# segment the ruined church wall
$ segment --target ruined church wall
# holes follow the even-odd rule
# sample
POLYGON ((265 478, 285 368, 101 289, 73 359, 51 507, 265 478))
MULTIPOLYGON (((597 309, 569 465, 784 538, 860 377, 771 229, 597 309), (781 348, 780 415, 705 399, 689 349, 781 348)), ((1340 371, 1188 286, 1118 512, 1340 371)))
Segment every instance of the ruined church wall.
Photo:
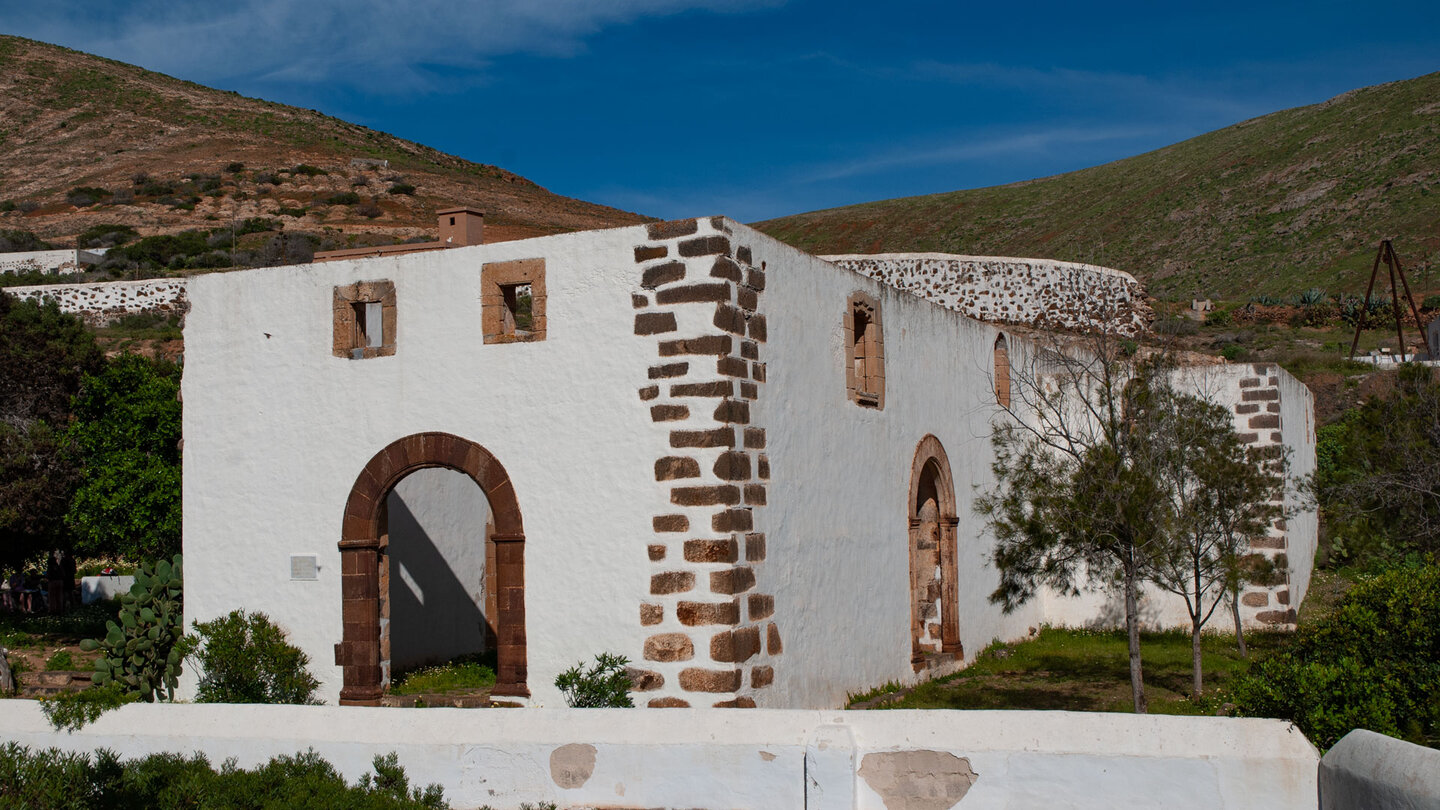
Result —
POLYGON ((957 603, 941 610, 957 610, 964 658, 970 661, 990 640, 1022 637, 1041 620, 1039 601, 1007 616, 987 599, 999 580, 988 559, 992 541, 972 509, 975 487, 991 482, 990 420, 997 414, 992 378, 996 327, 957 316, 916 297, 768 240, 755 248, 756 260, 769 263, 767 302, 771 308, 769 380, 777 396, 760 401, 756 412, 770 430, 771 503, 768 509, 772 586, 784 636, 785 658, 776 668, 777 685, 793 706, 839 705, 848 695, 891 681, 914 682, 918 677, 912 667, 909 502, 912 468, 918 443, 929 433, 940 439, 950 463, 957 505, 957 603), (845 316, 852 292, 869 295, 878 303, 883 341, 884 369, 883 409, 863 407, 847 397, 845 316))
POLYGON ((240 606, 267 611, 311 657, 324 699, 334 702, 342 682, 333 647, 342 638, 339 537, 347 496, 372 455, 403 436, 429 431, 449 432, 484 446, 505 466, 522 512, 525 532, 525 614, 529 686, 534 704, 561 705, 553 677, 581 659, 606 650, 642 660, 643 631, 635 614, 651 583, 644 543, 652 531, 651 516, 668 510, 667 493, 654 485, 654 459, 669 444, 666 426, 653 422, 636 392, 654 358, 629 349, 634 327, 632 250, 644 229, 619 229, 396 257, 214 274, 190 280, 194 311, 186 326, 184 524, 187 576, 196 586, 187 593, 186 620, 206 620, 240 606), (544 341, 489 345, 482 340, 480 276, 483 263, 539 257, 545 260, 548 326, 544 341), (333 356, 333 292, 337 285, 392 280, 396 293, 395 354, 354 360, 333 356), (316 582, 289 579, 291 554, 315 554, 320 567, 316 582))
POLYGON ((1132 337, 1144 333, 1153 316, 1140 283, 1126 272, 1093 265, 1047 259, 966 256, 937 253, 831 255, 821 258, 894 287, 913 293, 972 318, 993 323, 1023 325, 1041 329, 1085 330, 1098 328, 1132 337))

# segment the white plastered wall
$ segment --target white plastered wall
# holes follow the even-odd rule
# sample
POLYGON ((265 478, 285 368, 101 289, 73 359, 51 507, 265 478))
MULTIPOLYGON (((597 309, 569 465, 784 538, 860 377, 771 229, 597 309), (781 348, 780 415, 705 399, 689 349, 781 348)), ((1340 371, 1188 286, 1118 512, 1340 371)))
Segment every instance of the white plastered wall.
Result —
POLYGON ((889 681, 912 682, 918 679, 912 668, 908 518, 911 471, 918 442, 929 433, 940 439, 949 459, 958 507, 957 554, 959 632, 967 661, 992 640, 1022 637, 1041 620, 1039 600, 1008 616, 987 600, 998 579, 988 560, 991 541, 971 507, 977 487, 991 483, 990 421, 997 413, 992 382, 994 342, 1000 331, 763 237, 744 232, 736 238, 754 245, 755 261, 767 264, 767 288, 762 306, 769 315, 768 384, 754 410, 756 423, 768 427, 771 474, 770 505, 761 511, 770 554, 759 585, 775 595, 777 621, 784 639, 784 655, 775 661, 776 690, 755 694, 761 705, 826 706, 889 681), (884 343, 885 393, 883 410, 861 407, 846 396, 844 316, 850 293, 864 292, 879 300, 884 343))
POLYGON ((645 237, 632 227, 404 256, 208 275, 189 280, 193 309, 186 328, 184 509, 188 620, 206 620, 240 606, 267 611, 309 653, 325 699, 334 702, 342 682, 332 648, 341 639, 339 541, 342 513, 355 478, 374 454, 402 436, 428 431, 446 431, 486 447, 505 466, 516 493, 526 532, 526 621, 531 702, 552 705, 562 702, 551 682, 560 671, 601 650, 640 658, 643 635, 635 614, 649 584, 643 544, 666 501, 653 479, 652 463, 668 436, 635 398, 652 357, 627 348, 632 330, 633 246, 645 237), (480 264, 536 257, 546 259, 548 328, 544 342, 483 345, 480 324, 480 264), (332 288, 340 284, 391 279, 397 292, 396 355, 353 361, 332 356, 332 288), (287 557, 298 552, 318 555, 318 581, 290 581, 287 557))

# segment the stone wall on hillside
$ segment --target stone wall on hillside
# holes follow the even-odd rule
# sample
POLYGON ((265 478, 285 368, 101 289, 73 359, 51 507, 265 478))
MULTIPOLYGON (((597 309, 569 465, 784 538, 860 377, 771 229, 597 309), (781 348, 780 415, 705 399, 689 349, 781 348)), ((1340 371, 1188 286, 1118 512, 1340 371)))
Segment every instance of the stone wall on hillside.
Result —
POLYGON ((1146 332, 1153 315, 1141 284, 1130 274, 1100 266, 1044 259, 969 256, 935 253, 900 253, 892 254, 858 254, 821 256, 827 261, 914 294, 978 320, 1048 329, 1091 331, 1103 329, 1132 337, 1146 332))
POLYGON ((10 287, 3 291, 23 300, 54 300, 63 312, 80 316, 90 325, 105 325, 125 315, 144 313, 184 316, 189 307, 186 291, 187 279, 166 278, 132 281, 24 286, 10 287))

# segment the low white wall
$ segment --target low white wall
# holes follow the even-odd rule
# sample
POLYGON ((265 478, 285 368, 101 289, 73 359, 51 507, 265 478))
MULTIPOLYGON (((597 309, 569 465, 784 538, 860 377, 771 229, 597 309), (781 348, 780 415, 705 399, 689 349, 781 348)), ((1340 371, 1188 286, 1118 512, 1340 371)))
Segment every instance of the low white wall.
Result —
POLYGON ((969 256, 935 253, 830 255, 821 258, 971 317, 988 322, 1027 325, 1045 329, 1089 329, 1098 327, 1132 336, 1145 333, 1153 316, 1140 283, 1130 274, 1104 267, 1049 259, 969 256))
POLYGON ((98 263, 102 258, 99 254, 73 249, 58 249, 54 250, 0 253, 0 274, 20 274, 38 271, 45 274, 57 274, 64 275, 84 272, 85 266, 98 263))
POLYGON ((395 751, 415 784, 440 783, 451 806, 514 808, 525 802, 551 801, 562 807, 796 808, 945 809, 964 799, 964 808, 1264 807, 1268 810, 1315 809, 1318 754, 1290 724, 1275 720, 1052 712, 613 710, 494 710, 477 717, 476 710, 134 704, 109 713, 74 735, 52 732, 35 701, 0 701, 0 738, 31 746, 83 751, 104 747, 130 758, 160 751, 204 752, 214 764, 232 757, 246 767, 311 747, 352 780, 367 772, 375 755, 395 751))
POLYGON ((1363 729, 1356 729, 1342 738, 1326 753, 1319 766, 1320 806, 1322 810, 1369 810, 1373 808, 1440 808, 1440 750, 1424 747, 1363 729))
POLYGON ((104 323, 123 315, 145 312, 184 315, 188 310, 186 291, 188 279, 167 278, 130 281, 21 286, 5 288, 4 291, 22 300, 54 300, 62 312, 81 316, 89 323, 104 323))
POLYGON ((126 575, 122 576, 94 576, 82 577, 80 581, 81 598, 82 604, 89 604, 98 601, 116 598, 128 592, 134 583, 134 576, 126 575))

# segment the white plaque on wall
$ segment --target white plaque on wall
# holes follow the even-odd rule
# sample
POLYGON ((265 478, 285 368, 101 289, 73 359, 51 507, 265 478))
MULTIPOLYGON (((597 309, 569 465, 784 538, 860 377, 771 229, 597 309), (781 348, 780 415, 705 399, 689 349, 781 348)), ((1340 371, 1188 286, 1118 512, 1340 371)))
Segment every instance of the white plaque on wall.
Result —
POLYGON ((318 579, 318 567, 316 555, 290 555, 290 579, 295 580, 304 580, 313 581, 318 579))

